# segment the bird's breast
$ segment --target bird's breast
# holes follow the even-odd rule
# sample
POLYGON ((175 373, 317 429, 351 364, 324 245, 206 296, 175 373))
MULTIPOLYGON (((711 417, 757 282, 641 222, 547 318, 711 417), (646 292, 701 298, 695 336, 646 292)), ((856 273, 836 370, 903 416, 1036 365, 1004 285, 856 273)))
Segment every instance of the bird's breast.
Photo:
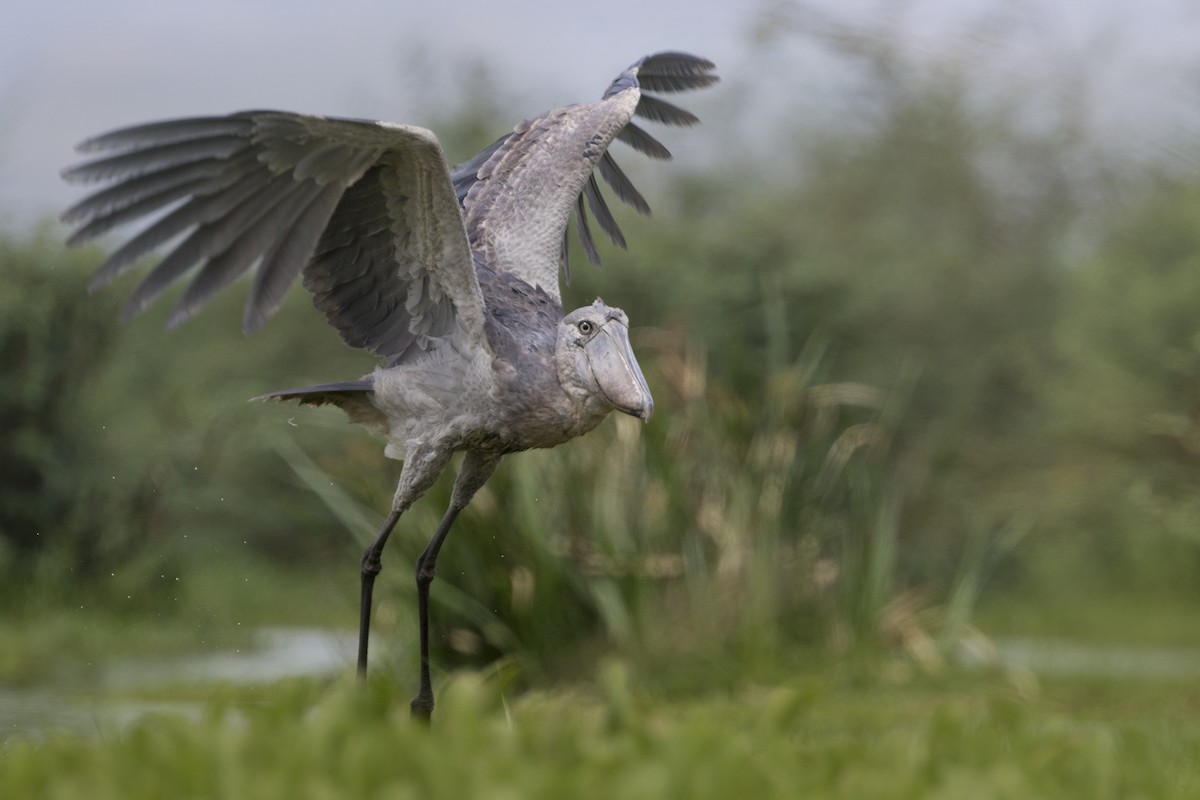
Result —
POLYGON ((563 389, 552 366, 538 358, 538 365, 527 363, 520 368, 502 371, 498 383, 496 406, 498 410, 496 432, 512 451, 554 447, 592 430, 606 415, 581 408, 563 389))

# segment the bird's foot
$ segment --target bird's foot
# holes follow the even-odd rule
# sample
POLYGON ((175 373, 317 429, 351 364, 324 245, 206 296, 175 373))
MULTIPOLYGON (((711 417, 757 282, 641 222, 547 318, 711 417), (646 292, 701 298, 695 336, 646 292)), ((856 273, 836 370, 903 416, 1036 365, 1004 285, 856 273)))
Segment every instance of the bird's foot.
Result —
POLYGON ((430 723, 432 713, 434 706, 434 699, 431 693, 423 690, 410 702, 411 718, 427 725, 430 723))

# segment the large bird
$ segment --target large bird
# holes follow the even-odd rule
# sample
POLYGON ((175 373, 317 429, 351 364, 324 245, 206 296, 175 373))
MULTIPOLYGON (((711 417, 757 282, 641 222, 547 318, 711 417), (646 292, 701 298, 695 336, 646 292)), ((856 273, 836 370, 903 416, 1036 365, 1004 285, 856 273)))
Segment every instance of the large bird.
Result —
POLYGON ((449 508, 416 566, 420 631, 420 688, 412 703, 413 716, 428 719, 435 704, 428 667, 428 598, 438 553, 455 518, 508 453, 559 445, 592 429, 614 409, 648 421, 654 403, 628 339, 628 320, 622 311, 597 300, 564 316, 558 282, 560 267, 568 274, 566 228, 573 209, 585 255, 600 263, 584 204, 614 243, 624 247, 624 238, 598 188, 596 170, 622 201, 647 214, 650 207, 607 151, 615 138, 654 158, 670 158, 667 148, 631 121, 634 116, 672 125, 693 125, 696 116, 648 93, 699 89, 717 81, 712 62, 685 53, 664 52, 645 57, 621 73, 598 101, 562 107, 520 124, 468 161, 450 170, 435 134, 416 126, 265 111, 161 121, 123 129, 85 140, 78 150, 105 154, 63 172, 68 181, 111 183, 65 211, 63 221, 79 225, 69 242, 80 243, 129 222, 161 211, 154 221, 111 253, 91 281, 93 290, 109 283, 162 244, 177 240, 130 296, 125 315, 138 313, 194 266, 199 269, 167 320, 170 328, 194 315, 217 292, 245 272, 255 271, 243 315, 245 332, 256 330, 275 312, 297 275, 346 344, 377 354, 382 364, 362 379, 284 390, 264 397, 333 406, 387 437, 386 455, 404 461, 390 513, 362 559, 358 672, 366 675, 372 588, 386 543, 400 516, 435 483, 455 452, 464 452, 449 508))

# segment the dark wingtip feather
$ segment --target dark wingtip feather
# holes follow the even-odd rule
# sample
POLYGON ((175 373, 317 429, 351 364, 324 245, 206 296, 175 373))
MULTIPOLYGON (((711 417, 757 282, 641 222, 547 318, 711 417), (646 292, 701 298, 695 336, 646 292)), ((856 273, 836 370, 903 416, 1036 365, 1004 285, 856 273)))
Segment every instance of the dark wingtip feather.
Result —
POLYGON ((187 306, 177 306, 171 311, 166 321, 165 326, 167 330, 173 330, 181 325, 192 317, 198 309, 187 306))
POLYGON ((567 286, 571 286, 571 274, 569 254, 569 240, 567 230, 564 228, 561 244, 561 264, 564 277, 564 281, 567 286))
POLYGON ((582 193, 576 198, 576 209, 577 231, 579 239, 583 247, 586 256, 591 263, 597 266, 601 266, 602 262, 592 234, 584 204, 584 198, 582 193))
POLYGON ((643 93, 635 109, 635 115, 660 123, 681 126, 690 126, 700 123, 699 118, 692 113, 673 104, 643 93))
POLYGON ((618 134, 617 138, 649 157, 661 160, 670 160, 673 156, 666 147, 643 129, 631 122, 625 125, 618 134))
POLYGON ((686 53, 675 51, 665 51, 643 57, 618 76, 603 93, 603 100, 632 86, 640 86, 643 90, 659 92, 679 92, 707 87, 719 81, 719 77, 711 72, 715 69, 715 64, 709 60, 686 53))
POLYGON ((81 181, 76 176, 76 168, 81 165, 75 165, 77 166, 68 167, 61 170, 59 174, 61 179, 65 182, 70 183, 77 183, 81 181))
POLYGON ((715 63, 706 58, 682 51, 667 50, 654 53, 644 57, 638 66, 645 69, 653 69, 658 71, 705 72, 715 69, 715 63))
POLYGON ((128 148, 151 141, 158 145, 192 139, 228 135, 248 136, 254 124, 248 115, 232 115, 230 116, 195 117, 148 123, 122 128, 87 138, 76 145, 76 151, 82 153, 128 148))
POLYGON ((649 204, 617 164, 607 150, 601 157, 598 166, 601 176, 623 202, 634 207, 637 212, 648 217, 651 213, 649 204))
POLYGON ((89 294, 97 292, 110 284, 115 277, 115 275, 105 273, 103 270, 97 270, 89 280, 86 289, 89 294))
POLYGON ((87 288, 89 292, 95 292, 107 286, 117 278, 131 269, 138 261, 144 253, 144 251, 129 248, 127 243, 108 256, 104 263, 95 271, 89 281, 87 288))
POLYGON ((679 92, 707 87, 719 81, 719 77, 711 72, 715 69, 715 64, 710 60, 679 51, 664 51, 646 57, 635 66, 638 80, 644 89, 651 91, 668 92, 679 92))
POLYGON ((246 147, 247 142, 244 136, 219 135, 201 138, 172 140, 165 143, 155 143, 140 148, 127 150, 93 159, 70 167, 63 171, 62 176, 65 181, 72 183, 122 180, 212 158, 221 159, 230 158, 246 147))
MULTIPOLYGON (((99 231, 95 230, 96 226, 90 225, 86 225, 73 232, 65 241, 65 245, 70 248, 76 247, 99 235, 99 231)), ((71 222, 66 219, 60 218, 61 222, 68 223, 71 222)))
POLYGON ((242 324, 242 330, 243 334, 248 336, 262 329, 271 315, 264 313, 256 308, 247 307, 244 312, 242 324))
POLYGON ((586 198, 588 206, 601 228, 615 245, 623 249, 627 249, 627 244, 625 238, 602 195, 593 172, 589 177, 584 186, 582 194, 586 198))
POLYGON ((139 298, 136 294, 129 298, 123 306, 120 315, 121 322, 127 323, 144 310, 150 301, 139 298))

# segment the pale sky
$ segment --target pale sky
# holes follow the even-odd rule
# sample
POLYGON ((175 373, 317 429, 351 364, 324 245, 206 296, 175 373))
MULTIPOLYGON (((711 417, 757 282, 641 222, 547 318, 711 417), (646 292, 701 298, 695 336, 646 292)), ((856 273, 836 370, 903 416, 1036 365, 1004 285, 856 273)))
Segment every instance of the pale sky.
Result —
MULTIPOLYGON (((683 104, 692 109, 734 108, 753 114, 756 86, 761 106, 798 102, 838 90, 837 64, 805 52, 797 37, 785 37, 768 47, 752 44, 751 31, 766 8, 789 3, 752 0, 612 0, 582 4, 553 0, 342 0, 336 3, 288 0, 169 2, 162 0, 4 0, 0 5, 0 227, 16 228, 53 214, 81 194, 58 179, 59 170, 75 159, 71 146, 88 135, 134 123, 175 116, 264 108, 377 118, 420 124, 413 62, 430 59, 434 75, 451 75, 453 64, 475 57, 495 68, 495 82, 515 99, 511 123, 556 105, 593 98, 630 62, 651 51, 680 48, 713 59, 725 80, 720 91, 745 94, 745 103, 722 105, 699 95, 683 104)), ((1200 5, 1183 0, 910 0, 906 2, 813 0, 808 6, 833 8, 868 29, 887 16, 901 20, 895 32, 913 52, 976 51, 996 81, 1020 80, 1036 85, 1039 76, 1085 63, 1097 86, 1092 103, 1099 124, 1155 136, 1178 129, 1192 133, 1200 79, 1200 5), (986 17, 1009 32, 998 45, 979 21, 986 17)))

